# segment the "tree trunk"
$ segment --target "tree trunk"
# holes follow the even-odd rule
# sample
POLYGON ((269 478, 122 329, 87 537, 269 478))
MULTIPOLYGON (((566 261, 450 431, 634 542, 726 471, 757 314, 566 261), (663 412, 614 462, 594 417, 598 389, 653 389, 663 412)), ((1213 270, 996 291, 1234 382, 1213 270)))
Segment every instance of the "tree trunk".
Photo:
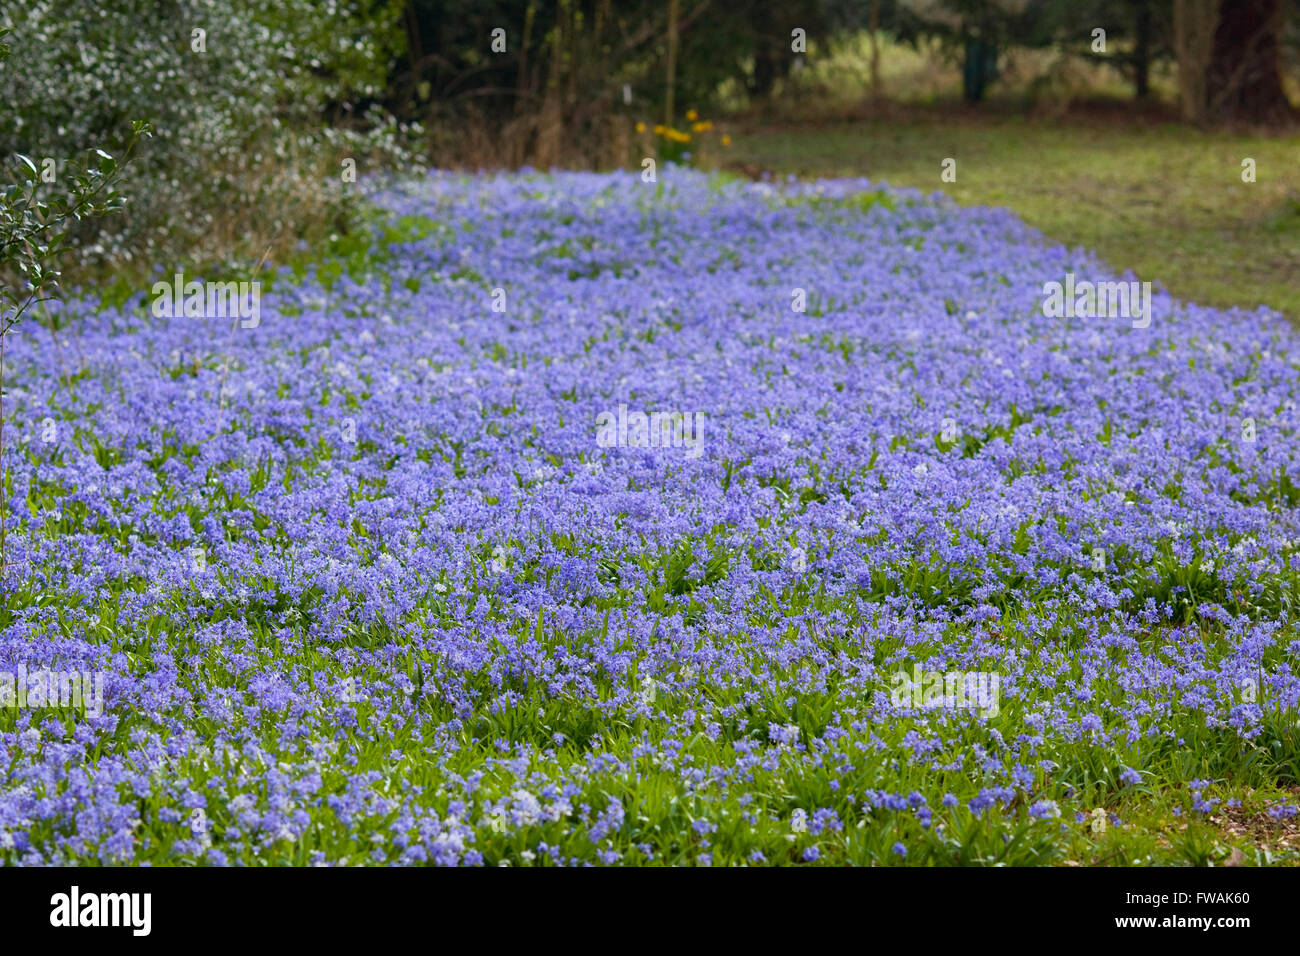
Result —
POLYGON ((778 74, 778 65, 766 38, 760 38, 754 54, 754 66, 752 80, 749 85, 751 96, 757 99, 765 98, 773 91, 778 74))
POLYGON ((563 97, 563 79, 566 42, 565 31, 568 20, 568 7, 571 0, 559 0, 554 24, 550 36, 550 60, 544 92, 537 121, 537 163, 542 166, 558 164, 562 153, 564 120, 563 97))
POLYGON ((528 81, 528 54, 536 11, 536 0, 529 0, 526 9, 518 68, 516 91, 516 114, 523 112, 526 108, 535 108, 535 104, 528 103, 529 95, 533 91, 531 85, 528 81))
POLYGON ((673 124, 675 107, 674 100, 675 96, 676 64, 678 43, 679 0, 669 0, 668 14, 667 55, 667 69, 665 103, 665 124, 671 128, 673 124))
POLYGON ((1210 119, 1269 124, 1285 123, 1297 116, 1288 100, 1281 84, 1280 47, 1283 20, 1281 0, 1230 0, 1223 3, 1213 40, 1212 53, 1205 77, 1207 115, 1210 119))
POLYGON ((1152 26, 1150 0, 1138 0, 1136 12, 1135 35, 1134 68, 1135 94, 1137 99, 1144 100, 1148 98, 1150 90, 1149 82, 1151 57, 1150 53, 1152 26))
POLYGON ((1174 0, 1175 53, 1177 58, 1180 107, 1184 120, 1194 123, 1201 123, 1207 115, 1206 74, 1210 63, 1219 15, 1219 0, 1174 0))
POLYGON ((882 97, 880 71, 879 19, 880 5, 880 0, 872 0, 870 25, 871 37, 871 50, 870 69, 871 95, 873 99, 878 100, 882 97))
POLYGON ((577 97, 577 81, 579 73, 579 51, 587 45, 580 43, 579 31, 586 28, 589 24, 584 19, 580 28, 579 4, 575 3, 569 7, 569 22, 567 27, 569 44, 569 50, 566 58, 567 80, 567 90, 565 100, 566 112, 571 114, 577 97))
POLYGON ((975 37, 968 37, 965 46, 965 59, 963 73, 963 90, 965 101, 973 103, 983 101, 986 86, 997 77, 997 45, 975 37))

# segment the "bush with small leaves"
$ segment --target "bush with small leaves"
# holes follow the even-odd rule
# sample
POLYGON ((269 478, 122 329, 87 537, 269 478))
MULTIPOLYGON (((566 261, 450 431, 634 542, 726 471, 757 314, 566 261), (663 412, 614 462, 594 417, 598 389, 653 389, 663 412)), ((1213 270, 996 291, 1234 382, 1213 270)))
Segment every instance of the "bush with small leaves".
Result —
MULTIPOLYGON (((77 223, 121 210, 127 200, 116 188, 122 163, 102 149, 94 148, 84 162, 70 164, 64 173, 65 183, 47 182, 34 161, 26 155, 16 154, 13 173, 0 181, 0 452, 3 448, 3 362, 5 337, 33 306, 58 296, 60 275, 59 258, 66 252, 71 231, 77 223)), ((0 572, 5 564, 4 482, 0 478, 0 572)), ((127 148, 128 156, 140 138, 151 134, 147 124, 139 121, 132 124, 132 136, 127 148)), ((0 64, 12 53, 5 39, 7 31, 0 29, 0 64)))
POLYGON ((133 261, 142 265, 219 262, 259 255, 268 244, 286 248, 311 228, 340 231, 356 219, 360 191, 339 173, 343 159, 352 159, 363 171, 410 158, 405 147, 409 130, 369 106, 381 97, 386 67, 401 43, 396 0, 318 4, 309 0, 281 0, 274 5, 247 0, 121 0, 109 6, 94 0, 37 0, 0 11, 0 29, 12 30, 13 59, 0 69, 7 109, 0 113, 0 154, 23 153, 43 163, 99 144, 112 151, 130 137, 129 117, 149 120, 157 134, 140 152, 138 178, 145 183, 126 214, 114 218, 111 230, 82 226, 69 237, 77 252, 71 266, 133 261))

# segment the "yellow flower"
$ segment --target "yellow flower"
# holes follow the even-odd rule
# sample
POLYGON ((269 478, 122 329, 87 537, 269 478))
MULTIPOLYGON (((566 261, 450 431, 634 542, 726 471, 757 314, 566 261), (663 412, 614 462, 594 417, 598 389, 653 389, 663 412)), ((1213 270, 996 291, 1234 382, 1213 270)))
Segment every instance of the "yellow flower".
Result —
POLYGON ((693 124, 691 129, 695 132, 706 132, 713 129, 713 124, 709 121, 701 121, 693 124))
POLYGON ((731 142, 731 138, 727 135, 724 134, 721 138, 721 142, 724 147, 730 146, 731 142))
POLYGON ((644 133, 646 129, 645 123, 641 122, 637 122, 635 128, 637 133, 644 133))
POLYGON ((693 109, 687 111, 686 116, 686 120, 693 122, 698 119, 698 113, 693 109))
POLYGON ((656 124, 652 130, 655 135, 665 135, 666 128, 661 124, 656 124))

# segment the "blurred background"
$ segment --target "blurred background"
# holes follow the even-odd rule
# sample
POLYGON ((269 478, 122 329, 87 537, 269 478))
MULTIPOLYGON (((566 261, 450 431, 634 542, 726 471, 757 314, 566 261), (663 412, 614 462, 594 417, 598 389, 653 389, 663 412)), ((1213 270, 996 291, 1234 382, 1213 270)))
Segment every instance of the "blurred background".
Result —
POLYGON ((369 226, 365 183, 433 168, 639 169, 644 156, 740 176, 854 176, 946 193, 958 202, 1007 206, 1056 241, 1095 248, 1110 264, 1209 305, 1272 306, 1300 318, 1300 0, 209 0, 29 0, 0 8, 9 57, 0 64, 0 156, 25 155, 58 178, 88 148, 124 156, 134 121, 149 121, 154 135, 135 144, 121 178, 125 208, 76 225, 65 266, 69 280, 125 293, 160 269, 249 274, 262 261, 351 249, 348 239, 369 226), (948 158, 956 178, 940 176, 948 158))

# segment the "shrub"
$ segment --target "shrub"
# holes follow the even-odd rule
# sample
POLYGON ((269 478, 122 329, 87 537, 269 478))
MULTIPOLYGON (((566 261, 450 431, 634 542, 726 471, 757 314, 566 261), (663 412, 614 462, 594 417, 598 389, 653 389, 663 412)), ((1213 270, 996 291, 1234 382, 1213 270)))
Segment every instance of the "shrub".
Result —
MULTIPOLYGON (((14 175, 0 179, 0 457, 3 451, 3 381, 5 338, 32 307, 56 297, 59 290, 59 262, 74 224, 123 209, 127 200, 115 189, 121 166, 113 156, 96 147, 87 160, 73 164, 66 172, 63 185, 46 181, 54 173, 53 164, 38 166, 31 158, 20 154, 14 157, 14 175)), ((0 475, 0 583, 6 568, 5 476, 0 475)), ((140 137, 150 134, 146 123, 134 122, 126 153, 130 153, 140 137)), ((0 64, 10 56, 10 47, 4 41, 7 32, 0 28, 0 64)))
POLYGON ((342 180, 342 160, 352 158, 361 172, 376 160, 404 161, 403 129, 368 105, 379 97, 389 61, 401 43, 396 1, 341 0, 323 7, 309 0, 279 0, 275 5, 248 0, 119 0, 109 7, 98 0, 37 0, 0 12, 0 28, 12 29, 13 58, 0 76, 8 107, 0 116, 0 151, 57 160, 99 143, 111 151, 129 136, 128 118, 149 120, 157 134, 139 153, 139 179, 146 184, 110 234, 87 227, 76 231, 77 264, 138 259, 144 264, 209 261, 258 255, 267 244, 282 248, 313 230, 348 226, 357 190, 342 180))

